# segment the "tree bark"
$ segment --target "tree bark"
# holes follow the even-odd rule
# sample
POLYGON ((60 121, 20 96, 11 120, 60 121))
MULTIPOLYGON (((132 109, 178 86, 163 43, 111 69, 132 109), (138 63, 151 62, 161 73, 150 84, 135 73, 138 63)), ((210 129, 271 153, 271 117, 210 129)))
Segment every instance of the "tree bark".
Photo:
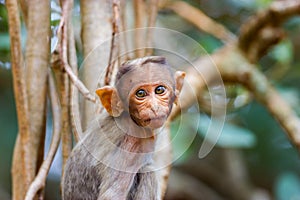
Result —
MULTIPOLYGON (((93 93, 96 89, 99 82, 101 80, 99 76, 103 75, 108 64, 109 54, 109 47, 111 39, 112 30, 111 21, 111 12, 112 14, 111 2, 108 0, 94 1, 96 0, 87 0, 85 1, 80 1, 81 9, 81 18, 82 30, 81 34, 83 46, 83 53, 85 59, 81 69, 82 71, 82 79, 87 88, 93 93)), ((82 115, 82 119, 83 131, 87 128, 89 123, 94 119, 96 112, 95 106, 90 102, 83 100, 81 105, 82 115)), ((100 84, 104 84, 101 81, 100 84)))
POLYGON ((46 115, 47 70, 49 62, 50 38, 50 1, 42 1, 34 0, 29 2, 28 3, 28 18, 27 25, 28 33, 26 49, 26 57, 24 73, 25 73, 26 91, 28 99, 28 109, 29 127, 28 134, 24 135, 20 133, 17 140, 14 152, 13 167, 13 199, 24 199, 27 190, 31 182, 32 182, 43 159, 46 115), (24 158, 24 163, 20 162, 24 158))

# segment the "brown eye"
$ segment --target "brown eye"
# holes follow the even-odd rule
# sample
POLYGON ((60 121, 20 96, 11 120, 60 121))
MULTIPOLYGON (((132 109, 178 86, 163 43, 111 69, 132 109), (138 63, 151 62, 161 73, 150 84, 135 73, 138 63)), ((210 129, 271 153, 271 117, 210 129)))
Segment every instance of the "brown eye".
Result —
POLYGON ((155 93, 158 94, 163 94, 165 92, 166 88, 163 86, 159 86, 155 89, 155 93))
POLYGON ((146 96, 146 91, 142 89, 141 89, 137 91, 136 94, 137 97, 141 98, 146 96))

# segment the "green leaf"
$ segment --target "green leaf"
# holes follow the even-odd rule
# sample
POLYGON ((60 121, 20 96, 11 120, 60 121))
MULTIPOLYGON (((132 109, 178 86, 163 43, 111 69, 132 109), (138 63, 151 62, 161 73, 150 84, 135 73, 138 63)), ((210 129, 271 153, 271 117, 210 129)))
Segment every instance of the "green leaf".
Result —
POLYGON ((3 50, 9 50, 10 48, 10 41, 9 34, 7 33, 1 33, 0 36, 0 49, 3 50))
POLYGON ((277 180, 275 184, 275 198, 278 200, 299 200, 300 198, 300 180, 297 174, 290 172, 286 172, 282 174, 281 174, 277 180))
MULTIPOLYGON (((226 148, 250 148, 256 145, 256 138, 254 134, 254 133, 249 130, 232 124, 226 123, 225 123, 221 133, 220 137, 219 137, 216 145, 219 147, 226 148)), ((211 138, 210 135, 206 135, 211 119, 210 119, 206 116, 201 117, 200 122, 199 129, 198 133, 203 137, 207 136, 207 139, 211 140, 215 140, 215 138, 211 138)))
POLYGON ((293 58, 293 46, 290 40, 287 39, 279 43, 279 44, 275 46, 271 53, 271 54, 274 58, 276 60, 280 63, 285 64, 287 64, 291 62, 293 58))
POLYGON ((256 0, 256 2, 255 2, 257 7, 260 8, 265 8, 269 7, 273 0, 256 0))

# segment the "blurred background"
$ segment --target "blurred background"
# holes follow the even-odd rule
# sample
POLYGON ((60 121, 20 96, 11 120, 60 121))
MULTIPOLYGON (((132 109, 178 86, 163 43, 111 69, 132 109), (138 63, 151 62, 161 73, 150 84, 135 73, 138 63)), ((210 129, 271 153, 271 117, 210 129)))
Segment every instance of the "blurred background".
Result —
MULTIPOLYGON (((300 199, 300 162, 299 155, 287 139, 283 130, 265 108, 255 101, 245 89, 238 85, 226 85, 228 104, 228 116, 221 136, 216 146, 210 154, 203 159, 198 159, 198 153, 203 140, 205 129, 200 126, 191 146, 174 164, 170 180, 170 184, 166 199, 267 199, 290 200, 300 199)), ((12 78, 10 62, 10 48, 5 0, 0 0, 0 196, 1 200, 11 199, 11 175, 10 171, 14 144, 18 130, 12 83, 12 78)), ((294 17, 284 24, 287 35, 284 40, 277 45, 260 60, 260 68, 299 115, 300 115, 300 34, 300 17, 294 17)), ((189 0, 188 3, 200 9, 207 15, 225 26, 238 36, 240 27, 247 18, 262 9, 267 7, 273 0, 189 0)), ((176 15, 171 11, 166 9, 159 12, 158 21, 160 26, 176 30, 189 36, 202 45, 208 53, 212 53, 224 44, 210 35, 201 32, 196 28, 176 15)), ((59 199, 60 160, 57 156, 51 169, 46 190, 46 199, 59 199)), ((56 2, 52 0, 51 7, 52 11, 51 20, 53 31, 57 28, 60 10, 56 2)), ((80 23, 80 13, 79 2, 75 0, 74 17, 74 23, 80 23)), ((187 134, 189 129, 197 128, 191 119, 184 123, 184 130, 187 134)), ((185 148, 185 141, 183 140, 174 145, 175 152, 185 148)), ((22 34, 23 42, 27 36, 25 30, 22 34)), ((49 121, 47 130, 51 130, 51 122, 49 121)), ((82 60, 79 50, 79 67, 82 60)), ((176 130, 176 120, 172 126, 176 130)), ((206 115, 202 112, 203 121, 206 115)), ((77 32, 79 37, 80 32, 78 28, 77 32)))

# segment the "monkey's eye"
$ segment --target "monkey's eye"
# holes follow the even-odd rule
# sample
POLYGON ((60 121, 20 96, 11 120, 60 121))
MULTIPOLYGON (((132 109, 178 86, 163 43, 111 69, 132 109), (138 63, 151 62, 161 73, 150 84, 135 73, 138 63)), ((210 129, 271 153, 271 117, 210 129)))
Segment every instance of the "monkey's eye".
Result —
POLYGON ((142 98, 146 96, 146 91, 142 89, 141 89, 136 92, 136 96, 139 98, 142 98))
POLYGON ((166 88, 163 86, 159 86, 155 89, 155 93, 158 94, 163 94, 165 92, 166 88))

